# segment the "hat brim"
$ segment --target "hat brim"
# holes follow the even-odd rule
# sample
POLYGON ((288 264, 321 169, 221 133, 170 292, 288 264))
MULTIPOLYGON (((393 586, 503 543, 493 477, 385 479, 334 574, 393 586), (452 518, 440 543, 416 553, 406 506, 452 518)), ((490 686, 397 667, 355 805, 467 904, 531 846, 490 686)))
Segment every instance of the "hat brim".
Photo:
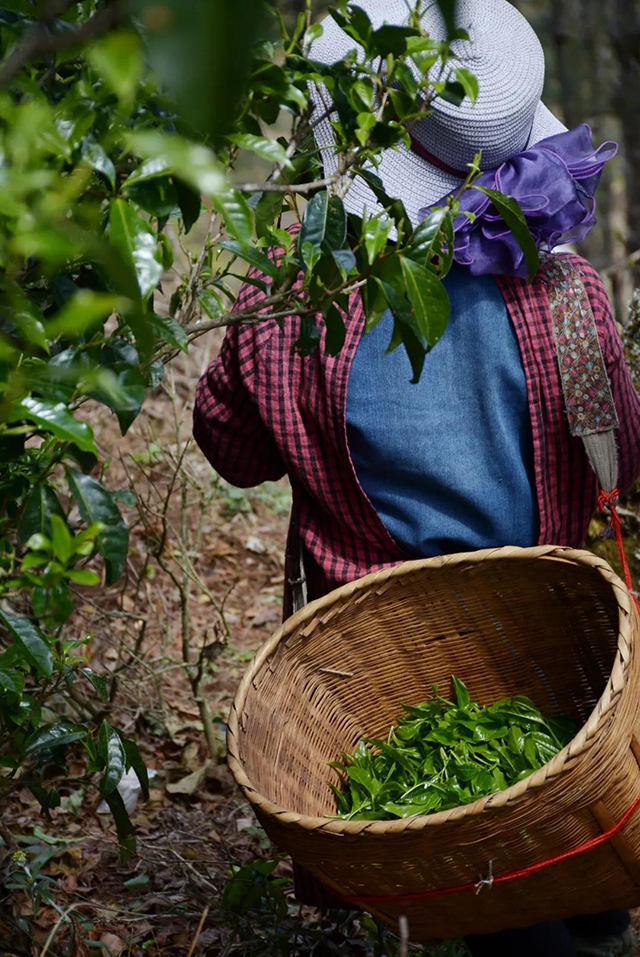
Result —
MULTIPOLYGON (((402 144, 395 148, 386 150, 381 155, 377 169, 372 170, 380 177, 389 196, 402 201, 414 227, 423 219, 420 210, 436 204, 461 186, 465 179, 442 171, 402 144)), ((361 177, 355 176, 344 198, 345 209, 354 215, 361 216, 366 209, 371 216, 382 209, 371 189, 361 177)), ((314 130, 315 139, 321 154, 325 174, 328 178, 337 172, 338 164, 332 127, 328 118, 320 121, 314 130)), ((541 101, 536 112, 527 148, 551 136, 566 131, 565 127, 541 101)))

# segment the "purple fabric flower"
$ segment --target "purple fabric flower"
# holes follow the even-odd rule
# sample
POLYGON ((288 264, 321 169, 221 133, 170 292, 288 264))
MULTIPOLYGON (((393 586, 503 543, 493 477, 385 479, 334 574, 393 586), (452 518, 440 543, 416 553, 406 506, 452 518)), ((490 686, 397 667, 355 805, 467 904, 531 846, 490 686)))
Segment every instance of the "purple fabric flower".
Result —
MULTIPOLYGON (((549 137, 510 159, 494 170, 485 172, 475 181, 475 185, 491 188, 513 197, 519 202, 530 230, 540 249, 549 251, 558 245, 583 239, 595 223, 595 192, 604 164, 615 156, 618 148, 615 142, 609 141, 594 149, 589 126, 582 124, 574 129, 549 137)), ((454 219, 454 260, 465 265, 476 275, 505 275, 527 277, 528 270, 520 247, 487 196, 477 190, 469 189, 464 192, 460 201, 461 214, 454 219), (476 214, 473 222, 464 213, 476 214)), ((432 206, 419 211, 424 218, 433 210, 432 206)))

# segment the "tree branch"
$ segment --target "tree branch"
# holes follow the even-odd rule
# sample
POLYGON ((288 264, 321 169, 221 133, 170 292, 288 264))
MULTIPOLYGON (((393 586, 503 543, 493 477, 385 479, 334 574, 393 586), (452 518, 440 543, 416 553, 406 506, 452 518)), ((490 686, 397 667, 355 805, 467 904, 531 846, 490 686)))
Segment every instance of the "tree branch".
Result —
POLYGON ((333 176, 308 183, 296 185, 278 184, 273 182, 259 183, 246 183, 234 184, 235 188, 242 192, 252 193, 259 192, 298 193, 304 194, 321 190, 337 181, 337 174, 333 176))
MULTIPOLYGON (((45 18, 28 31, 0 66, 0 87, 6 87, 29 62, 78 46, 87 41, 103 35, 125 19, 127 13, 119 0, 107 0, 107 4, 97 11, 86 23, 74 30, 52 34, 49 30, 50 21, 56 14, 50 10, 45 18)), ((66 0, 63 4, 58 4, 53 10, 61 12, 74 4, 76 0, 70 3, 66 0)))

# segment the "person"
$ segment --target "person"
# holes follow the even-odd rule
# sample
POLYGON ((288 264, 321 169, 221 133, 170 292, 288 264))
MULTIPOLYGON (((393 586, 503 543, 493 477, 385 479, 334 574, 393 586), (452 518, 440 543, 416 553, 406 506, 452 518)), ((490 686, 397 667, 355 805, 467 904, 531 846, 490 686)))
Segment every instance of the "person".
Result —
MULTIPOLYGON (((345 316, 346 340, 338 356, 329 356, 322 344, 307 358, 294 353, 300 319, 228 328, 220 353, 197 385, 193 435, 214 467, 228 482, 244 488, 288 475, 294 495, 286 566, 285 615, 292 609, 292 589, 299 577, 297 542, 302 547, 308 599, 318 598, 331 589, 384 566, 411 558, 506 545, 555 544, 581 546, 596 505, 597 483, 581 441, 569 431, 550 313, 548 268, 528 284, 519 247, 492 221, 490 205, 476 192, 474 228, 456 239, 455 264, 445 282, 451 302, 451 318, 443 337, 427 356, 420 381, 412 385, 409 361, 402 348, 386 354, 394 320, 389 312, 366 336, 363 302, 355 293, 345 316)), ((440 99, 411 132, 411 147, 385 151, 378 171, 388 194, 402 200, 413 225, 462 183, 467 165, 481 148, 483 181, 519 198, 534 236, 547 247, 583 237, 594 222, 593 194, 603 163, 616 152, 610 143, 595 151, 586 125, 568 131, 541 102, 545 59, 535 32, 507 0, 460 0, 456 16, 471 38, 454 43, 455 56, 478 77, 478 102, 456 107, 440 99)), ((567 957, 634 954, 627 911, 614 912, 468 939, 472 957, 567 957)), ((605 290, 595 269, 579 256, 562 256, 580 275, 597 328, 597 339, 581 346, 602 356, 618 415, 617 446, 620 488, 627 488, 640 473, 640 407, 605 290)), ((313 93, 318 119, 314 131, 328 177, 338 168, 326 89, 313 93)), ((328 63, 342 59, 357 44, 329 18, 310 56, 328 63)), ((374 25, 408 22, 405 0, 359 0, 374 25)), ((353 181, 344 203, 354 215, 380 208, 364 180, 353 181)), ((439 6, 433 2, 423 14, 423 28, 437 40, 447 36, 439 6)), ((265 294, 254 284, 243 286, 236 307, 256 305, 265 294)), ((308 903, 322 898, 304 896, 305 878, 298 872, 297 890, 308 903)))

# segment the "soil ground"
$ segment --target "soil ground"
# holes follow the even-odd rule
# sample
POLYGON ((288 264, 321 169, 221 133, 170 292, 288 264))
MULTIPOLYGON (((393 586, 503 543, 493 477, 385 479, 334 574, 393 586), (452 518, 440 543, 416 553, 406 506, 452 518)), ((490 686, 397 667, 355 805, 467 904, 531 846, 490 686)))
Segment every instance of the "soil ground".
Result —
MULTIPOLYGON (((259 906, 244 914, 223 909, 220 902, 232 868, 273 859, 275 854, 234 785, 224 762, 225 718, 242 671, 257 648, 278 625, 281 607, 284 545, 290 494, 285 482, 242 493, 218 479, 190 438, 193 389, 220 341, 211 334, 187 357, 179 357, 126 436, 120 436, 115 418, 100 406, 90 412, 101 447, 111 456, 106 484, 119 490, 133 543, 126 576, 110 588, 85 590, 72 625, 78 638, 88 635, 91 667, 110 678, 113 695, 108 719, 137 740, 153 779, 147 803, 130 794, 138 850, 127 863, 120 862, 112 818, 102 812, 94 792, 69 782, 62 790, 63 804, 44 821, 28 791, 21 792, 3 822, 26 855, 26 866, 39 875, 30 889, 7 889, 0 910, 0 954, 15 955, 158 955, 215 955, 396 954, 394 942, 379 942, 356 915, 301 912, 288 895, 289 863, 281 860, 274 871, 286 889, 269 894, 266 877, 252 867, 242 874, 248 893, 256 893, 259 906), (207 745, 203 722, 182 658, 185 640, 193 660, 199 655, 203 674, 200 691, 212 715, 214 737, 207 745), (189 595, 187 635, 183 610, 185 588, 189 595), (35 899, 34 887, 43 888, 43 900, 35 899)), ((456 943, 439 949, 441 955, 463 953, 456 943)), ((83 771, 80 755, 75 773, 83 771)))

